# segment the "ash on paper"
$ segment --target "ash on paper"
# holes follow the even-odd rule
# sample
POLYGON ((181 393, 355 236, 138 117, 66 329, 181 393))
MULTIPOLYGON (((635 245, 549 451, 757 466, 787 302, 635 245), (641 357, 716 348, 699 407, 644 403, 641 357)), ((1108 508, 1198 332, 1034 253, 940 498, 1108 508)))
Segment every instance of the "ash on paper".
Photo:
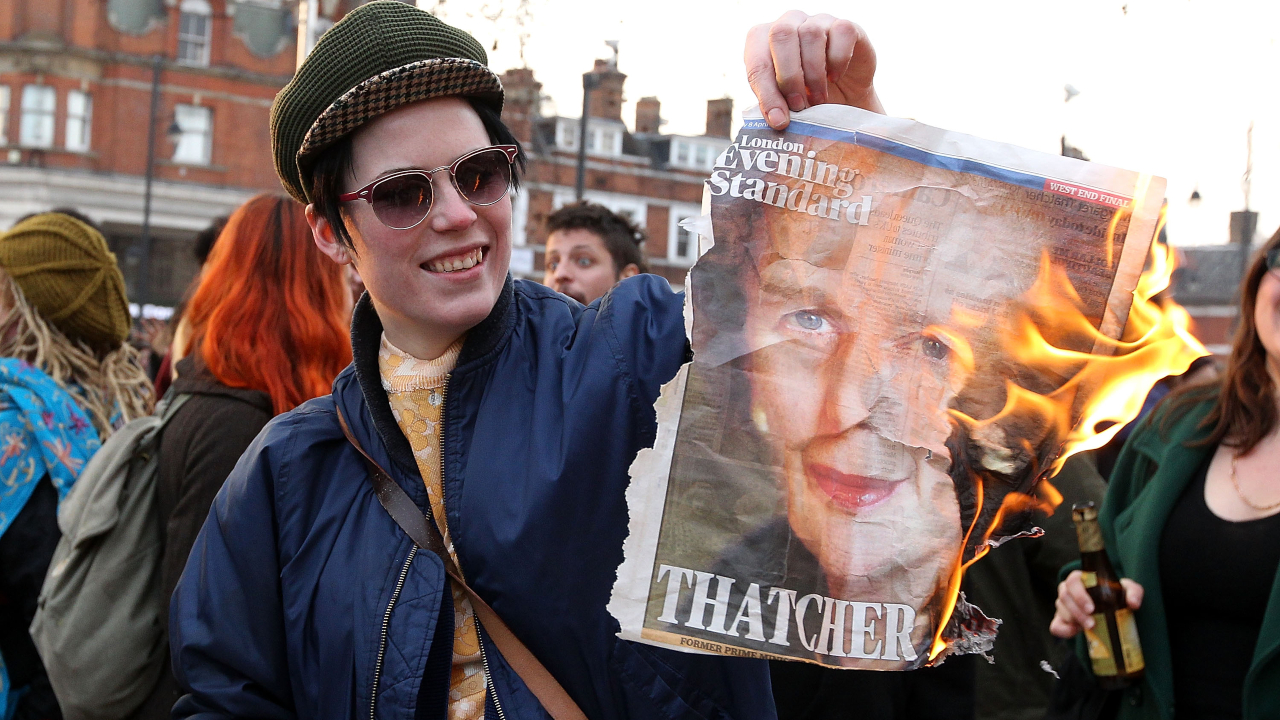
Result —
POLYGON ((902 670, 938 663, 949 654, 987 650, 996 627, 957 592, 960 568, 980 547, 1029 530, 1006 517, 994 528, 1001 501, 1011 493, 1030 493, 1060 450, 1061 437, 1014 424, 973 433, 954 419, 957 411, 977 420, 998 415, 1006 400, 1008 379, 1050 391, 1063 378, 1037 377, 1002 350, 1001 329, 1046 262, 1072 282, 1079 311, 1105 336, 1119 338, 1152 238, 1163 195, 1164 180, 996 143, 851 108, 824 106, 798 113, 782 134, 751 116, 706 181, 711 227, 702 234, 708 248, 689 274, 687 320, 695 356, 660 395, 658 441, 635 460, 629 492, 630 532, 610 604, 623 638, 693 652, 800 660, 847 668, 902 670))

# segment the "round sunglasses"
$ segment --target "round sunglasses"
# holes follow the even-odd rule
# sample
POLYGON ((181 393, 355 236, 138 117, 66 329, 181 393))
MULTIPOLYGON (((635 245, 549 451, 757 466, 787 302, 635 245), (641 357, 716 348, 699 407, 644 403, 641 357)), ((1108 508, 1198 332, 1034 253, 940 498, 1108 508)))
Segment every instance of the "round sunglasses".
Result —
POLYGON ((459 157, 449 165, 429 170, 406 170, 383 177, 355 191, 339 195, 339 201, 346 202, 362 199, 369 202, 378 220, 388 228, 402 230, 413 228, 425 220, 433 205, 434 197, 432 175, 447 170, 454 187, 463 199, 476 206, 487 206, 496 203, 506 195, 512 182, 512 166, 518 153, 518 147, 513 145, 497 145, 479 149, 459 157))

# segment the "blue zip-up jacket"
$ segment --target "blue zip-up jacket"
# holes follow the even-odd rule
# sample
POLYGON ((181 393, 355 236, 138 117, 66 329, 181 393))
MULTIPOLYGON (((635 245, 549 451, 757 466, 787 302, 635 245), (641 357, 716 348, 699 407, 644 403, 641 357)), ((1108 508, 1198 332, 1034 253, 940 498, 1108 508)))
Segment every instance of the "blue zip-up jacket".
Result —
MULTIPOLYGON (((490 316, 470 332, 446 389, 443 459, 446 520, 467 582, 489 603, 592 720, 655 718, 776 718, 765 661, 684 654, 619 640, 617 623, 606 610, 627 529, 626 487, 630 462, 656 435, 653 401, 687 356, 680 295, 654 275, 628 279, 588 308, 535 283, 508 280, 490 316)), ((335 411, 340 410, 365 449, 428 514, 426 490, 407 441, 393 418, 377 371, 381 324, 366 295, 352 319, 353 364, 334 381, 333 393, 274 419, 246 451, 214 502, 171 603, 171 640, 176 676, 187 693, 175 708, 175 718, 440 718, 448 673, 437 668, 451 647, 452 632, 433 645, 440 611, 452 612, 442 561, 430 552, 417 550, 375 498, 363 459, 345 439, 335 411)), ((482 641, 493 682, 486 715, 508 719, 548 717, 486 637, 482 641)))

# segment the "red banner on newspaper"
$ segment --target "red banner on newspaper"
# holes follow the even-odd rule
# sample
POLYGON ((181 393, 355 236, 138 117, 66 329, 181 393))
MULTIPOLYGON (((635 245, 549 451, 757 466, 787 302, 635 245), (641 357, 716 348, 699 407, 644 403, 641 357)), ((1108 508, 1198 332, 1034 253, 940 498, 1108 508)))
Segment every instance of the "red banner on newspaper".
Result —
POLYGON ((1109 193, 1078 185, 1047 179, 1045 183, 1044 189, 1050 192, 1116 208, 1128 208, 1131 202, 1131 198, 1109 193))

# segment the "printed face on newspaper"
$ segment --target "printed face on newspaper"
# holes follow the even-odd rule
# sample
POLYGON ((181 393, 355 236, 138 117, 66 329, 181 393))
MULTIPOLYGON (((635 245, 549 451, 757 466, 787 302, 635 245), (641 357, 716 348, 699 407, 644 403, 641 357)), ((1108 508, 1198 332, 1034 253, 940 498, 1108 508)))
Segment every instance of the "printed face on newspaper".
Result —
POLYGON ((1025 491, 1057 450, 1049 437, 1015 426, 974 438, 954 420, 952 409, 977 419, 996 416, 1006 401, 1006 379, 1023 371, 1000 348, 1001 321, 1036 279, 1043 259, 1066 272, 1093 327, 1117 337, 1152 237, 1164 184, 1131 173, 1033 152, 847 108, 827 106, 800 113, 783 134, 750 117, 707 181, 714 243, 690 273, 694 359, 662 393, 658 444, 638 457, 628 498, 633 525, 611 606, 626 638, 698 652, 795 659, 842 667, 893 670, 923 666, 942 648, 982 650, 973 637, 992 625, 955 592, 961 563, 973 556, 975 518, 989 518, 1005 494, 1025 491), (1001 458, 978 474, 970 458, 1001 458))

